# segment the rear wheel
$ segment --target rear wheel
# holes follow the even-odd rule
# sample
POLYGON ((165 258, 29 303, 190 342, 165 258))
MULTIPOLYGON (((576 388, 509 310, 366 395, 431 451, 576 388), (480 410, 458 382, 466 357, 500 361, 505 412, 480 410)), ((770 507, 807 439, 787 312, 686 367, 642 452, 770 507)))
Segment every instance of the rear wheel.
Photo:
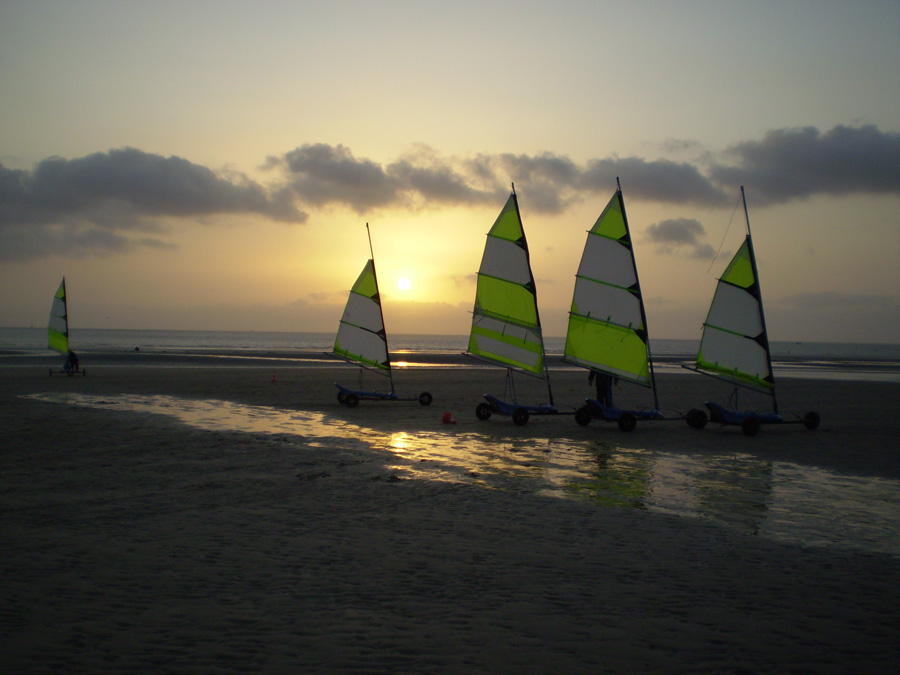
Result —
POLYGON ((432 403, 433 399, 432 395, 427 391, 419 394, 417 398, 418 402, 423 406, 428 406, 432 403))
POLYGON ((339 391, 337 395, 337 399, 340 404, 342 405, 346 405, 347 401, 346 402, 346 397, 344 393, 339 391))
POLYGON ((634 430, 636 426, 636 418, 631 412, 626 412, 621 414, 617 422, 620 430, 624 432, 630 432, 634 430))
POLYGON ((691 427, 697 429, 702 429, 706 426, 708 419, 706 414, 704 411, 697 409, 691 409, 688 413, 686 417, 687 424, 691 427))
POLYGON ((758 419, 754 417, 748 417, 744 419, 741 425, 742 430, 745 435, 750 436, 755 436, 758 432, 760 428, 760 423, 758 419))
POLYGON ((809 430, 814 430, 819 426, 820 422, 820 415, 816 412, 808 412, 804 419, 804 426, 809 430))
POLYGON ((528 411, 523 408, 517 408, 513 413, 512 418, 515 424, 519 426, 522 426, 528 423, 529 415, 528 411))
POLYGON ((584 406, 576 410, 575 415, 575 420, 579 426, 587 426, 592 421, 593 415, 590 410, 589 406, 584 406))
POLYGON ((483 402, 476 406, 475 412, 476 416, 480 420, 485 421, 491 418, 492 412, 489 404, 484 402, 483 402))
POLYGON ((349 407, 353 408, 357 406, 359 402, 359 397, 354 393, 350 393, 345 395, 346 405, 349 407))

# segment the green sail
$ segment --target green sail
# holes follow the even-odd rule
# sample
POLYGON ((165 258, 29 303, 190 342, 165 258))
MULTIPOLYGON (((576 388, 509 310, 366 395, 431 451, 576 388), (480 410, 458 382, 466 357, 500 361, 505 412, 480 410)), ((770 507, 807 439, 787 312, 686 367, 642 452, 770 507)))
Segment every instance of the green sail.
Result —
POLYGON ((69 352, 68 337, 68 326, 67 303, 65 279, 64 277, 53 299, 50 314, 48 328, 48 347, 64 356, 68 356, 69 352))
POLYGON ((334 355, 388 375, 391 367, 389 358, 383 316, 374 264, 374 260, 369 259, 352 288, 340 323, 333 350, 334 355))
POLYGON ((634 256, 621 191, 617 190, 589 232, 577 273, 566 338, 564 360, 573 364, 607 373, 644 386, 653 386, 645 315, 634 256))
POLYGON ((544 345, 528 248, 517 204, 516 195, 512 193, 488 234, 481 265, 478 274, 473 320, 468 347, 468 354, 499 365, 539 377, 545 377, 544 345))

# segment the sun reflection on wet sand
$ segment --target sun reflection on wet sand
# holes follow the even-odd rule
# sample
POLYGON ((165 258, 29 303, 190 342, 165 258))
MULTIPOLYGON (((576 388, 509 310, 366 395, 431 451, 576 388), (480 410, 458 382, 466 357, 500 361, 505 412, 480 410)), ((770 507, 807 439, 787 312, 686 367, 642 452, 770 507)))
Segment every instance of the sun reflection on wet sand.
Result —
POLYGON ((39 400, 108 409, 165 415, 197 428, 258 434, 286 434, 311 447, 329 449, 336 443, 360 451, 373 450, 385 454, 389 471, 407 478, 475 483, 489 488, 535 493, 554 497, 587 500, 607 507, 635 508, 704 519, 751 534, 805 545, 836 546, 900 555, 900 504, 896 498, 900 481, 839 475, 810 466, 764 461, 752 455, 729 452, 716 455, 664 452, 614 445, 605 442, 542 437, 505 438, 467 431, 381 432, 320 413, 240 404, 226 401, 180 399, 175 397, 125 395, 109 398, 77 394, 45 394, 30 396, 39 400))

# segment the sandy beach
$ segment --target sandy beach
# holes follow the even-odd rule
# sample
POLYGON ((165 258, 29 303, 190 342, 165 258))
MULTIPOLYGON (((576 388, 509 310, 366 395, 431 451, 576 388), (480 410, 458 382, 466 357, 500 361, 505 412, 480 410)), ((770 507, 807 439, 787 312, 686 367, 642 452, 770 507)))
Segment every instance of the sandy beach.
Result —
MULTIPOLYGON (((503 488, 478 480, 478 466, 456 480, 411 478, 418 434, 445 435, 451 440, 475 432, 500 445, 535 436, 614 452, 622 446, 689 455, 729 452, 771 463, 786 462, 890 482, 900 478, 898 454, 900 384, 788 378, 778 383, 782 413, 819 411, 823 425, 813 433, 796 424, 765 428, 753 439, 732 428, 689 429, 683 422, 640 424, 630 435, 600 421, 579 428, 570 415, 536 417, 520 428, 504 417, 479 422, 472 411, 484 392, 503 393, 503 372, 495 368, 397 368, 396 388, 403 396, 429 390, 436 401, 428 408, 413 402, 338 404, 334 382, 356 385, 356 369, 250 362, 244 367, 142 365, 137 359, 123 365, 86 364, 88 377, 47 377, 47 369, 0 365, 2 564, 0 600, 1 659, 5 672, 668 673, 894 673, 900 656, 895 633, 900 621, 900 556, 843 548, 786 543, 694 518, 503 488), (321 420, 350 421, 363 430, 359 439, 327 434, 266 433, 186 424, 170 416, 114 408, 121 395, 164 396, 191 401, 206 399, 322 415, 321 420), (366 439, 400 432, 409 439, 403 458, 366 439), (77 403, 81 394, 107 400, 108 408, 77 403), (443 413, 452 412, 458 424, 442 425, 443 413)), ((727 386, 688 374, 660 376, 660 406, 674 415, 728 392, 727 386)), ((590 394, 583 372, 554 372, 554 395, 560 410, 570 410, 590 394)), ((644 389, 619 387, 619 403, 647 402, 644 389)), ((539 385, 525 382, 519 398, 545 395, 539 385)), ((882 536, 900 538, 896 527, 882 536)))

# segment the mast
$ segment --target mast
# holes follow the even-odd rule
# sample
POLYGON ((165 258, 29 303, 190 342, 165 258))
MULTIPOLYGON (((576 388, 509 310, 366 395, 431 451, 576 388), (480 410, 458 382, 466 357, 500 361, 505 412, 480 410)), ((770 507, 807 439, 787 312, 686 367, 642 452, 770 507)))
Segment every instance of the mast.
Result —
MULTIPOLYGON (((547 383, 549 403, 552 407, 554 403, 545 348, 537 298, 536 287, 532 274, 532 291, 534 296, 535 306, 535 312, 537 324, 541 331, 541 354, 544 366, 544 378, 547 383)), ((512 195, 519 223, 522 223, 521 215, 515 190, 514 183, 511 183, 512 195)), ((525 250, 526 258, 529 270, 531 270, 530 253, 526 243, 525 250)), ((522 228, 524 238, 524 225, 522 228)))
POLYGON ((381 322, 384 335, 383 336, 388 363, 388 373, 391 389, 391 393, 395 392, 392 370, 390 363, 390 353, 387 338, 387 333, 384 322, 383 309, 380 296, 380 287, 378 283, 373 250, 371 234, 368 221, 366 227, 370 251, 370 257, 372 261, 372 270, 375 281, 376 288, 378 291, 378 307, 381 318, 381 322))
POLYGON ((658 396, 655 380, 655 376, 649 338, 649 328, 646 316, 642 293, 640 286, 640 278, 638 274, 632 241, 620 183, 618 175, 616 178, 617 186, 617 196, 620 208, 629 239, 629 248, 631 248, 631 258, 636 284, 636 290, 639 297, 639 304, 642 324, 644 328, 642 336, 646 345, 649 371, 654 400, 654 408, 659 409, 658 396))
MULTIPOLYGON (((762 327, 762 345, 765 351, 768 368, 770 374, 774 381, 774 373, 772 369, 771 354, 768 338, 760 281, 755 254, 753 246, 748 212, 743 184, 741 187, 741 194, 747 231, 746 237, 751 266, 757 287, 757 298, 759 305, 761 325, 762 327)), ((778 411, 777 400, 774 387, 771 392, 773 403, 773 410, 777 415, 778 411)))

